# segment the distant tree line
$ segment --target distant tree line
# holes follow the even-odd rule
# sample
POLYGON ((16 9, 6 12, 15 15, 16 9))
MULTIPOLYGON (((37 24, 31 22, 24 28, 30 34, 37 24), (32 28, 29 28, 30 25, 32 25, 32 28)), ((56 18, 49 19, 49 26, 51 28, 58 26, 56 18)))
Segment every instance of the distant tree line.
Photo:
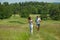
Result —
POLYGON ((22 2, 17 3, 13 3, 9 4, 8 2, 4 2, 2 5, 0 1, 0 19, 6 19, 12 16, 12 15, 16 16, 14 15, 18 14, 22 17, 26 17, 25 18, 29 17, 30 14, 40 14, 41 18, 44 20, 46 20, 50 18, 53 20, 60 20, 60 4, 50 3, 44 2, 46 3, 42 2, 34 2, 30 1, 32 2, 24 2, 20 3, 22 2))

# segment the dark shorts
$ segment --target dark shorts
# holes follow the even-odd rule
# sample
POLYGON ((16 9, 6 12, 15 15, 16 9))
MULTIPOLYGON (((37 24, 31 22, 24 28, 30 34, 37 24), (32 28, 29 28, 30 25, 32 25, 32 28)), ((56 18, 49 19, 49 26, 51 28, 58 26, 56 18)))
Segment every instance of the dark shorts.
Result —
POLYGON ((40 24, 37 24, 37 27, 40 27, 40 24))

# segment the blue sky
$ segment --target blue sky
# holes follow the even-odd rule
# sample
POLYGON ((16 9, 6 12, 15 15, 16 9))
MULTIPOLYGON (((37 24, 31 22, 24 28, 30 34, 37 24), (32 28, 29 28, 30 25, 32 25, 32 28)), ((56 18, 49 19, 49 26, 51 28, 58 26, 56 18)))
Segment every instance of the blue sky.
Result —
POLYGON ((60 0, 0 0, 1 3, 6 2, 12 3, 19 2, 31 1, 35 1, 44 2, 60 2, 60 0))

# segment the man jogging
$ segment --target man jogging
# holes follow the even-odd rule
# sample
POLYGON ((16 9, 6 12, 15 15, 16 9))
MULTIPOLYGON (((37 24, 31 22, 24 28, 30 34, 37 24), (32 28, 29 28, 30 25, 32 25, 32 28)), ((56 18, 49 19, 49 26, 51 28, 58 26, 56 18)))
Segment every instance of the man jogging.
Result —
POLYGON ((39 31, 41 19, 39 16, 37 16, 35 22, 36 22, 37 30, 38 31, 39 31))

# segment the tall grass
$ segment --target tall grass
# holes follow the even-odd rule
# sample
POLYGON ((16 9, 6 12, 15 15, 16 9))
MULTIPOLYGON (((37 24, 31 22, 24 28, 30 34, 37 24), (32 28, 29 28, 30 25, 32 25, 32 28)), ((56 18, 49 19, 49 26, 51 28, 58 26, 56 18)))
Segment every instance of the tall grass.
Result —
POLYGON ((17 30, 8 30, 0 29, 0 40, 28 40, 29 38, 29 34, 25 32, 20 32, 17 30))
POLYGON ((60 21, 49 20, 43 21, 42 19, 40 30, 38 33, 36 29, 35 19, 37 15, 29 15, 32 17, 34 24, 34 32, 32 36, 30 36, 29 32, 29 28, 27 19, 26 18, 22 18, 18 15, 14 16, 12 16, 12 17, 8 19, 0 20, 0 40, 60 40, 60 21))

